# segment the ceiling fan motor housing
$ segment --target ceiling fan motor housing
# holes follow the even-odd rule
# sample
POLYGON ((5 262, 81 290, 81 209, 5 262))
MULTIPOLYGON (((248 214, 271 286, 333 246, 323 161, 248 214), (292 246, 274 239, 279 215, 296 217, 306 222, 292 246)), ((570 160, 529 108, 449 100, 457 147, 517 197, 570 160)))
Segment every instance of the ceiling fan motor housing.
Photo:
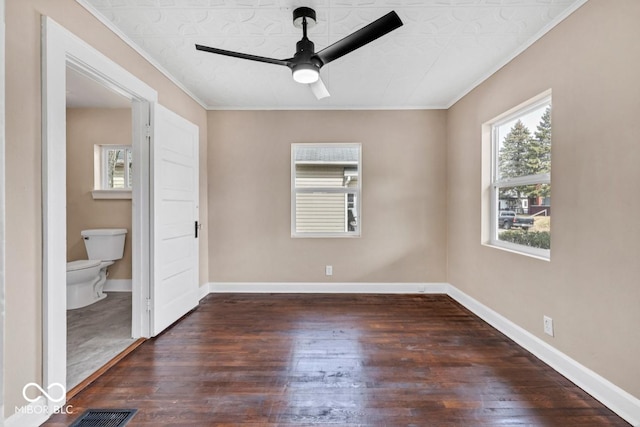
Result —
POLYGON ((292 65, 294 66, 298 64, 305 63, 313 65, 319 69, 323 64, 321 60, 315 55, 314 44, 312 41, 307 38, 304 38, 296 43, 296 52, 292 60, 292 65))
POLYGON ((319 71, 323 64, 319 58, 315 55, 314 48, 314 43, 306 38, 304 38, 298 42, 296 52, 289 65, 293 74, 294 80, 300 83, 314 83, 319 77, 319 71))

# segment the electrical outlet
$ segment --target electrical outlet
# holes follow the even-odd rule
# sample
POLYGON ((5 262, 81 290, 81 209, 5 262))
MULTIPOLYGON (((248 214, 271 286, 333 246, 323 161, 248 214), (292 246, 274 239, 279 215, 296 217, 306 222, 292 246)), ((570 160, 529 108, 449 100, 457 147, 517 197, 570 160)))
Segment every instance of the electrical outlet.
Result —
POLYGON ((547 335, 554 336, 553 323, 553 319, 550 317, 545 315, 543 318, 544 331, 547 335))
POLYGON ((333 272, 333 269, 331 265, 326 265, 325 268, 325 272, 326 276, 332 276, 333 272))

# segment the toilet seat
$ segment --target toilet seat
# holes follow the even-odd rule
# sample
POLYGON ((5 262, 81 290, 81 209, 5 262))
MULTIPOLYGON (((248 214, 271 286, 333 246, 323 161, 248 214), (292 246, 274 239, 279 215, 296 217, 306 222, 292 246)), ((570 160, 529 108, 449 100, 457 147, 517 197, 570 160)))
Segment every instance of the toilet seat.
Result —
POLYGON ((101 264, 103 262, 100 260, 79 260, 75 261, 67 262, 67 266, 66 271, 68 272, 91 268, 95 267, 101 264))

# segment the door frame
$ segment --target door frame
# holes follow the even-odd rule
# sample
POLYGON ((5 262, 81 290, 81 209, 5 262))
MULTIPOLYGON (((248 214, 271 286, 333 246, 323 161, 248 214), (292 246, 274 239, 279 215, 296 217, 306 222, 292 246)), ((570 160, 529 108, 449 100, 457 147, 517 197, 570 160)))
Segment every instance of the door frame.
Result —
MULTIPOLYGON (((158 97, 155 90, 47 16, 42 16, 42 222, 43 338, 43 362, 42 387, 46 389, 53 384, 58 383, 66 387, 66 165, 66 67, 71 67, 131 100, 133 133, 132 148, 137 162, 133 178, 132 205, 133 214, 131 235, 133 247, 132 295, 133 301, 132 338, 149 337, 150 319, 147 303, 150 289, 150 232, 149 173, 150 151, 149 143, 150 113, 150 104, 156 102, 158 97)), ((54 404, 44 398, 43 404, 52 408, 54 404)))
POLYGON ((0 0, 0 426, 4 426, 4 351, 5 341, 4 337, 5 319, 5 252, 6 248, 5 241, 5 136, 5 0, 0 0))

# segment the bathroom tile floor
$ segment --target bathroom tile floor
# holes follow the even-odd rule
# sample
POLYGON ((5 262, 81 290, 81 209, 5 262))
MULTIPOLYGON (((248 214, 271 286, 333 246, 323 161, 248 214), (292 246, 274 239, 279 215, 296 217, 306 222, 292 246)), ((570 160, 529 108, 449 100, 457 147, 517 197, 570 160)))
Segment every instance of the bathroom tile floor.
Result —
POLYGON ((130 292, 109 292, 107 298, 86 307, 67 311, 67 390, 70 390, 112 359, 135 341, 131 336, 131 308, 132 301, 130 292))

